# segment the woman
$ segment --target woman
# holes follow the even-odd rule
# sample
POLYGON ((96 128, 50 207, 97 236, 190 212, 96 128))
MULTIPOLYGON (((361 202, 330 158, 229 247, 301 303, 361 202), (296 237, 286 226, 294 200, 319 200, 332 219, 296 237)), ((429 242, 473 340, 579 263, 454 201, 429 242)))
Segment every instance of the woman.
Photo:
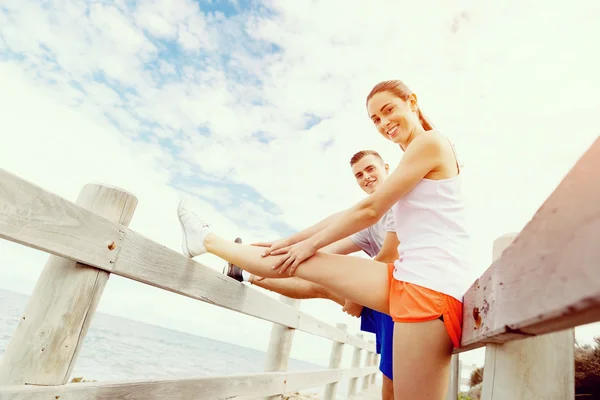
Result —
POLYGON ((178 211, 184 234, 183 250, 190 258, 208 251, 250 272, 268 278, 284 277, 285 272, 324 286, 352 301, 390 315, 394 321, 394 391, 397 399, 445 399, 452 348, 460 345, 462 322, 462 297, 470 285, 469 238, 465 228, 466 222, 459 165, 453 147, 446 138, 434 130, 419 108, 416 95, 401 81, 385 81, 376 85, 367 97, 368 114, 380 134, 403 149, 404 154, 398 166, 377 191, 348 210, 332 215, 314 226, 285 239, 258 247, 240 245, 218 237, 207 223, 182 203, 178 211), (389 265, 364 258, 326 254, 317 250, 370 226, 379 220, 392 207, 399 242, 399 259, 389 265))

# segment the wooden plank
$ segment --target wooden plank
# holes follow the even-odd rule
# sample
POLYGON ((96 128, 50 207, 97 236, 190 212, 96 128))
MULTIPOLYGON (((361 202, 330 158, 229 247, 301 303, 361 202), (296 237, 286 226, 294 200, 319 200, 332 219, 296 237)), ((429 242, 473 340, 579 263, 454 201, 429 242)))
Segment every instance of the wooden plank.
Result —
POLYGON ((0 387, 0 400, 47 400, 51 399, 68 400, 102 400, 125 399, 161 399, 179 400, 202 399, 228 400, 246 398, 250 396, 265 396, 289 392, 319 386, 333 381, 372 373, 372 368, 356 368, 354 369, 326 370, 302 372, 283 372, 260 374, 180 379, 171 379, 144 381, 127 381, 76 383, 59 386, 8 386, 0 387))
MULTIPOLYGON (((289 359, 294 337, 295 329, 278 324, 273 324, 271 331, 269 343, 266 358, 265 372, 278 372, 287 371, 289 359)), ((300 300, 291 298, 281 295, 280 297, 280 301, 297 309, 300 304, 300 300)), ((265 400, 281 400, 284 395, 276 394, 278 395, 266 397, 265 400)))
MULTIPOLYGON (((297 328, 298 330, 318 336, 329 338, 331 340, 336 342, 347 343, 349 335, 345 332, 338 329, 310 315, 301 313, 299 317, 297 328)), ((361 347, 365 347, 368 346, 367 342, 357 338, 356 341, 360 340, 361 347)))
POLYGON ((502 343, 535 335, 559 331, 600 320, 600 247, 597 240, 600 235, 600 181, 597 177, 600 166, 600 137, 581 158, 544 203, 514 241, 480 278, 476 280, 465 296, 464 303, 465 314, 461 347, 454 352, 465 351, 482 346, 487 343, 502 343))
POLYGON ((112 268, 117 252, 109 248, 109 244, 120 242, 124 233, 118 224, 101 217, 59 196, 47 192, 41 188, 18 177, 0 168, 0 237, 18 243, 59 256, 108 270, 112 268))
POLYGON ((365 348, 370 348, 366 342, 339 330, 251 288, 239 284, 230 278, 149 239, 123 226, 113 222, 0 169, 0 237, 132 279, 156 287, 309 333, 319 336, 365 348))
MULTIPOLYGON (((351 365, 352 368, 357 368, 360 366, 361 354, 362 349, 359 347, 355 347, 354 350, 351 365)), ((348 396, 351 397, 357 394, 358 382, 358 378, 353 378, 349 380, 348 396)), ((363 334, 356 335, 362 340, 363 334)))
MULTIPOLYGON (((375 351, 373 354, 373 366, 379 366, 380 362, 380 354, 377 354, 375 351)), ((373 385, 375 384, 376 378, 377 373, 375 373, 371 375, 370 380, 371 378, 370 384, 373 385)))
MULTIPOLYGON (((332 347, 330 355, 329 368, 334 369, 340 369, 343 353, 343 349, 344 343, 335 341, 332 343, 332 347)), ((336 394, 338 385, 338 381, 335 381, 328 384, 325 389, 324 396, 324 400, 333 400, 336 398, 336 394)), ((344 331, 348 329, 346 324, 337 323, 336 328, 344 331)))
MULTIPOLYGON (((37 282, 24 313, 0 362, 0 385, 26 384, 58 385, 67 383, 109 276, 108 272, 83 265, 71 260, 51 255, 37 282)), ((122 224, 129 224, 138 201, 130 194, 118 189, 96 185, 85 185, 77 201, 78 205, 94 213, 122 224)), ((36 214, 42 221, 48 210, 54 204, 42 203, 36 214)), ((33 232, 45 232, 36 228, 33 232)), ((55 228, 49 232, 57 232, 55 228)))
POLYGON ((294 308, 245 285, 241 285, 236 281, 177 252, 158 244, 131 230, 127 230, 124 238, 122 247, 112 270, 115 274, 153 286, 189 297, 293 328, 297 328, 298 320, 298 312, 294 308))
POLYGON ((449 381, 446 398, 446 400, 456 400, 460 391, 460 385, 459 383, 460 375, 459 354, 453 354, 451 360, 450 368, 449 381))
MULTIPOLYGON (((365 362, 365 367, 370 367, 374 365, 374 363, 376 352, 374 351, 370 351, 366 353, 365 362)), ((369 376, 365 375, 363 378, 363 382, 362 389, 363 391, 368 389, 370 385, 371 381, 369 376)))
POLYGON ((539 400, 571 400, 575 398, 573 346, 574 340, 574 331, 572 327, 566 330, 502 344, 491 344, 486 347, 483 384, 481 396, 481 400, 511 400, 516 399, 539 400))
MULTIPOLYGON (((483 384, 481 396, 482 400, 505 400, 520 399, 543 400, 569 400, 574 398, 574 328, 567 330, 523 339, 502 344, 490 344, 486 346, 483 384)), ((517 235, 505 235, 494 242, 493 251, 493 259, 497 260, 517 235)))

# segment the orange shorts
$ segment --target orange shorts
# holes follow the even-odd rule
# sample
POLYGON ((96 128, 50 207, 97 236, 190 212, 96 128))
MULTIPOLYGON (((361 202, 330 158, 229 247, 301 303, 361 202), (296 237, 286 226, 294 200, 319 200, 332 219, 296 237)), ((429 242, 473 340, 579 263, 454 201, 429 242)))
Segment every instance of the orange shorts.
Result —
POLYGON ((459 347, 462 333, 463 311, 463 304, 453 297, 418 285, 397 280, 393 277, 394 263, 389 263, 388 269, 390 288, 389 301, 390 315, 395 322, 423 322, 438 319, 442 319, 449 336, 451 338, 454 348, 459 347))

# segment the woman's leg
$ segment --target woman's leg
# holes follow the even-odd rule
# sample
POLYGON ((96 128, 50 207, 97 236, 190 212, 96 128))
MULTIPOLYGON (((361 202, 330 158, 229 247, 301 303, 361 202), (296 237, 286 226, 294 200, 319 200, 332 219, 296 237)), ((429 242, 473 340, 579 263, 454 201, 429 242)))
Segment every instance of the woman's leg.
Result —
MULTIPOLYGON (((389 313, 388 295, 389 289, 387 264, 353 256, 335 255, 318 252, 314 256, 302 263, 297 270, 295 275, 299 278, 318 284, 349 300, 384 313, 389 313)), ((274 256, 262 257, 263 248, 233 243, 220 237, 213 233, 209 233, 205 238, 204 245, 207 251, 255 275, 267 278, 288 278, 288 276, 272 269, 275 260, 284 256, 274 256)))
MULTIPOLYGON (((349 300, 384 313, 389 313, 388 295, 389 291, 388 270, 387 264, 358 257, 328 254, 319 252, 301 264, 294 275, 298 277, 322 286, 349 300)), ((275 260, 283 256, 275 256, 261 257, 264 248, 235 243, 217 236, 208 223, 182 201, 179 207, 178 213, 183 233, 183 241, 182 245, 184 254, 192 257, 208 252, 217 256, 253 274, 266 278, 284 278, 289 276, 272 269, 275 260)))
POLYGON ((394 393, 396 399, 433 400, 445 400, 448 386, 451 356, 453 345, 442 320, 437 319, 432 321, 408 323, 396 322, 394 329, 394 358, 393 373, 394 393))

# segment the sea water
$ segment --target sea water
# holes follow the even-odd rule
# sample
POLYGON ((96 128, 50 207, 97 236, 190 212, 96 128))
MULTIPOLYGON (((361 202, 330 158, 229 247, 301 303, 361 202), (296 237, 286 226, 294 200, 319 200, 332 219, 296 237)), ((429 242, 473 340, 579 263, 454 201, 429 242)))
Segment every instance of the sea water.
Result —
MULTIPOLYGON (((102 313, 96 313, 87 334, 70 379, 74 377, 82 377, 87 380, 105 381, 110 380, 136 380, 212 376, 257 373, 263 372, 266 359, 265 352, 198 336, 102 313)), ((26 307, 29 296, 0 289, 0 358, 3 354, 26 307)), ((326 367, 290 358, 288 367, 289 371, 303 371, 325 369, 326 367)), ((347 388, 339 384, 337 396, 343 396, 347 388)), ((324 387, 301 392, 322 392, 324 387)))

